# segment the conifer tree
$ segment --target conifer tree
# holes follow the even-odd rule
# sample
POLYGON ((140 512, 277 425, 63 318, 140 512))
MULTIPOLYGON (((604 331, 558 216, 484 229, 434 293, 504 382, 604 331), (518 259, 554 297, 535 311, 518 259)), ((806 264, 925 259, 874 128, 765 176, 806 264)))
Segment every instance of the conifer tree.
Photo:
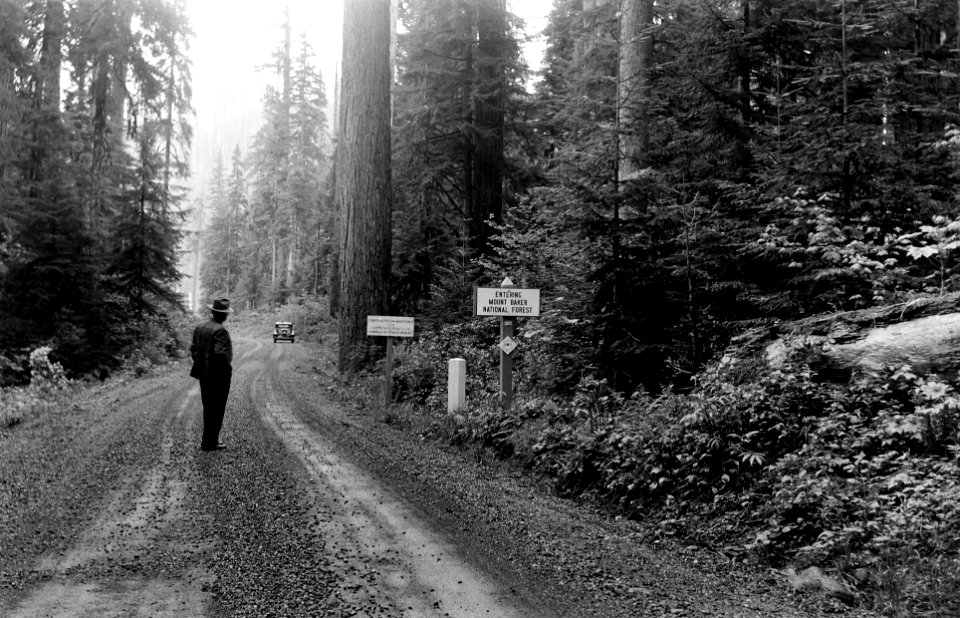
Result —
POLYGON ((164 187, 163 164, 164 150, 162 146, 164 129, 162 121, 154 120, 141 126, 138 133, 139 150, 135 175, 131 180, 129 190, 121 194, 124 205, 111 225, 116 248, 105 274, 109 289, 123 298, 125 313, 133 318, 140 327, 135 336, 140 339, 146 331, 148 322, 162 318, 169 309, 184 310, 181 299, 175 289, 180 276, 176 251, 181 235, 177 219, 169 214, 167 207, 170 197, 164 187))
POLYGON ((395 181, 397 302, 418 307, 436 289, 453 305, 468 311, 470 289, 477 275, 471 260, 492 251, 491 237, 502 219, 507 200, 504 187, 516 187, 518 162, 508 158, 507 151, 518 143, 523 75, 515 21, 501 1, 451 2, 447 0, 419 0, 406 5, 401 16, 406 30, 399 38, 398 89, 396 96, 395 181))
POLYGON ((283 251, 289 232, 289 190, 286 165, 290 143, 282 138, 290 132, 284 125, 289 116, 284 110, 282 94, 272 86, 268 86, 263 98, 264 123, 254 137, 250 155, 251 186, 247 242, 253 250, 252 261, 248 267, 255 269, 247 280, 263 282, 256 286, 272 302, 280 302, 285 296, 283 279, 285 263, 283 251))
POLYGON ((328 130, 326 112, 327 101, 321 72, 312 65, 315 60, 313 49, 303 36, 299 43, 299 50, 293 64, 291 103, 291 143, 289 183, 294 225, 288 262, 293 267, 288 277, 291 289, 300 292, 316 289, 321 275, 318 271, 323 236, 329 237, 329 213, 323 211, 321 199, 324 177, 330 166, 328 147, 328 130))
POLYGON ((204 234, 204 248, 201 269, 201 283, 206 295, 230 295, 235 282, 231 278, 231 270, 236 271, 233 227, 236 217, 233 213, 233 206, 229 198, 226 173, 222 152, 218 152, 214 165, 206 196, 206 202, 212 211, 209 223, 204 234))
MULTIPOLYGON (((957 90, 936 76, 954 74, 958 55, 948 45, 955 36, 957 4, 932 1, 903 12, 903 2, 779 2, 759 1, 690 3, 682 0, 655 2, 648 82, 648 96, 621 96, 615 106, 612 85, 630 86, 616 64, 624 20, 617 22, 615 2, 588 2, 557 2, 548 29, 547 66, 541 88, 542 131, 552 142, 543 161, 556 212, 588 233, 587 253, 595 265, 595 306, 601 371, 615 372, 617 366, 643 367, 651 388, 672 378, 662 373, 664 366, 690 371, 721 348, 736 324, 774 315, 784 318, 832 308, 850 308, 890 299, 903 282, 883 264, 888 240, 920 219, 950 210, 950 150, 943 148, 943 126, 955 122, 957 90), (639 175, 626 186, 612 182, 611 170, 617 169, 609 146, 635 136, 647 142, 639 175), (639 297, 650 300, 641 305, 616 300, 639 297)), ((626 388, 638 378, 623 377, 626 388)))
POLYGON ((132 61, 135 89, 127 93, 129 110, 126 133, 137 145, 136 158, 129 162, 117 200, 117 212, 110 224, 110 252, 105 272, 107 288, 122 297, 124 311, 135 317, 140 329, 133 338, 139 341, 154 325, 167 330, 166 316, 169 309, 181 312, 185 309, 175 287, 180 278, 177 250, 181 237, 180 225, 185 218, 178 205, 183 193, 170 181, 185 176, 185 167, 180 156, 188 145, 189 131, 179 130, 188 107, 189 75, 181 50, 188 32, 182 5, 160 3, 140 7, 139 21, 141 44, 150 51, 155 64, 147 69, 132 61))
POLYGON ((227 231, 227 243, 226 255, 227 271, 226 276, 227 288, 232 295, 237 288, 241 270, 242 258, 241 249, 243 218, 247 208, 245 169, 240 147, 236 146, 231 157, 231 167, 227 184, 227 220, 225 224, 227 231))
MULTIPOLYGON (((6 161, 0 161, 0 194, 3 198, 0 243, 12 248, 9 259, 0 271, 0 352, 52 341, 55 345, 54 356, 72 372, 85 372, 106 361, 103 352, 103 299, 91 250, 90 237, 82 219, 79 196, 74 189, 79 174, 69 156, 69 134, 61 116, 59 82, 65 17, 63 3, 54 0, 31 7, 37 12, 30 21, 21 12, 22 22, 40 29, 18 41, 39 42, 39 48, 5 47, 0 74, 7 76, 0 85, 0 148, 6 161)), ((13 8, 6 2, 4 12, 13 8)))
POLYGON ((247 204, 245 188, 244 165, 240 148, 236 146, 232 154, 229 175, 225 172, 222 156, 218 155, 208 193, 212 211, 210 220, 204 235, 204 257, 201 275, 203 287, 208 295, 225 294, 234 299, 238 306, 242 306, 247 299, 242 288, 237 295, 245 261, 243 255, 243 230, 247 204))

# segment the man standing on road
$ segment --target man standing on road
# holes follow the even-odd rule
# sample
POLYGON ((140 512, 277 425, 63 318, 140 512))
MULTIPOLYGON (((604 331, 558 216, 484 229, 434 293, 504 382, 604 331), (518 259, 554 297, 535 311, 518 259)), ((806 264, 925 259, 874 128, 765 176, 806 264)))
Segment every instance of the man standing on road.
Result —
POLYGON ((201 443, 201 449, 205 451, 221 450, 227 448, 219 439, 232 376, 232 345, 230 336, 223 324, 231 310, 229 298, 221 297, 215 299, 209 307, 212 313, 211 319, 197 326, 194 331, 190 351, 193 362, 190 376, 199 380, 203 410, 203 431, 201 443))

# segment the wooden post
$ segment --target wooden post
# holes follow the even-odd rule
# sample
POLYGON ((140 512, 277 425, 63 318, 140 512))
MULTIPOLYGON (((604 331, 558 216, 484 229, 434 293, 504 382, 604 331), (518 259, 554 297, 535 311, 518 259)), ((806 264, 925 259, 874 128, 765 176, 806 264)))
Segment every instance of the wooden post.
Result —
MULTIPOLYGON (((501 395, 502 405, 504 409, 511 409, 513 397, 512 372, 512 357, 501 348, 500 357, 500 371, 501 395)), ((501 317, 500 326, 500 342, 504 341, 508 337, 512 338, 514 333, 515 319, 513 316, 501 317)), ((506 288, 513 288, 515 286, 508 276, 502 282, 501 287, 506 288)))
POLYGON ((505 277, 499 288, 476 287, 474 291, 475 315, 500 317, 500 339, 498 345, 500 352, 500 394, 503 407, 508 409, 512 406, 513 396, 512 371, 512 353, 519 347, 519 342, 514 338, 518 317, 538 317, 540 313, 540 290, 517 288, 509 277, 505 277))
POLYGON ((387 338, 385 365, 385 374, 384 391, 383 395, 384 399, 384 408, 389 409, 392 397, 392 379, 393 345, 392 343, 393 337, 388 336, 387 338))
MULTIPOLYGON (((501 392, 502 404, 505 409, 509 409, 512 405, 513 396, 512 373, 512 356, 501 349, 500 356, 500 370, 501 392)), ((512 337, 514 333, 515 317, 507 317, 501 318, 501 327, 500 340, 502 341, 508 337, 512 337)))

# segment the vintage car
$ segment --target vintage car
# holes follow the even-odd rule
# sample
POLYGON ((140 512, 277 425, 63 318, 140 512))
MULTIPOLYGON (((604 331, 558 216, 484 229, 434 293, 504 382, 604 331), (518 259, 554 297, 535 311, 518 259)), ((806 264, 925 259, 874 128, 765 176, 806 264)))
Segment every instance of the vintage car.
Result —
POLYGON ((276 322, 274 327, 273 336, 274 343, 281 340, 286 340, 294 343, 296 334, 294 330, 292 322, 276 322))

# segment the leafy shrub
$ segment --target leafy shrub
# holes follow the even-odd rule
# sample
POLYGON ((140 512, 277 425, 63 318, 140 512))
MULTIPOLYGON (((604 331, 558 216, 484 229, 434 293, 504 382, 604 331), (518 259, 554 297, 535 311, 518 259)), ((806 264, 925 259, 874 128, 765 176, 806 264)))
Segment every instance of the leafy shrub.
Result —
POLYGON ((41 346, 30 353, 29 360, 29 364, 31 375, 31 383, 44 386, 57 387, 61 385, 66 379, 63 367, 60 363, 51 361, 49 356, 52 351, 51 346, 41 346))
POLYGON ((762 476, 765 466, 801 444, 806 426, 825 409, 808 372, 773 372, 751 386, 735 386, 722 378, 722 365, 705 375, 700 390, 690 395, 667 394, 655 399, 639 394, 626 401, 603 388, 603 383, 584 379, 570 406, 573 426, 562 420, 548 427, 535 448, 539 466, 557 476, 560 489, 566 493, 590 491, 632 513, 686 500, 713 502, 721 494, 748 489, 762 476))
POLYGON ((924 293, 942 294, 949 290, 955 290, 960 279, 955 253, 960 244, 960 220, 950 219, 941 215, 935 215, 931 225, 921 225, 919 230, 904 234, 897 238, 897 244, 915 263, 918 278, 924 279, 924 293))
POLYGON ((29 369, 29 349, 24 350, 9 350, 5 354, 0 354, 0 388, 17 385, 23 385, 29 383, 30 372, 29 369))
MULTIPOLYGON (((955 376, 920 375, 903 366, 878 375, 862 375, 845 384, 824 383, 804 362, 804 350, 775 370, 762 364, 722 361, 699 373, 691 392, 624 395, 595 373, 587 352, 590 329, 565 309, 546 308, 540 320, 522 323, 514 359, 517 396, 513 410, 503 410, 498 401, 496 325, 492 318, 436 328, 402 347, 395 373, 400 399, 435 414, 427 432, 453 443, 469 445, 506 457, 553 478, 558 492, 567 496, 588 495, 628 515, 662 523, 665 528, 775 565, 790 564, 831 566, 843 570, 875 609, 924 608, 935 614, 946 600, 960 594, 960 462, 960 397, 955 376), (455 356, 467 359, 470 406, 454 416, 445 412, 447 361, 455 356)), ((890 256, 903 254, 919 240, 912 238, 874 253, 870 268, 901 272, 890 256)), ((828 220, 809 237, 830 232, 828 220)))
POLYGON ((49 355, 52 351, 49 346, 42 346, 30 352, 28 359, 31 379, 28 385, 0 388, 0 428, 11 427, 33 417, 61 409, 63 403, 68 397, 76 383, 66 378, 63 366, 50 360, 49 355))
POLYGON ((554 299, 546 298, 540 319, 523 322, 518 332, 522 346, 514 353, 517 359, 517 372, 521 374, 526 384, 536 397, 547 394, 574 395, 583 379, 591 379, 596 368, 592 355, 596 347, 592 332, 596 325, 592 320, 581 317, 570 317, 572 312, 559 308, 551 308, 555 303, 554 299))
POLYGON ((504 413, 489 403, 472 408, 462 413, 442 416, 438 417, 427 431, 428 435, 442 437, 454 445, 471 445, 490 450, 499 458, 504 459, 512 457, 517 453, 516 433, 524 420, 516 413, 504 413))
POLYGON ((409 401, 437 411, 446 409, 448 366, 449 359, 464 358, 467 366, 467 397, 476 404, 496 396, 499 390, 496 379, 499 354, 496 338, 497 329, 494 319, 478 318, 468 322, 440 326, 436 331, 422 333, 418 340, 398 350, 394 368, 395 396, 399 402, 409 401))
MULTIPOLYGON (((768 524, 758 533, 752 547, 813 562, 840 560, 857 568, 877 565, 904 550, 920 557, 942 546, 944 531, 955 530, 960 522, 960 473, 957 458, 960 399, 953 387, 935 376, 917 376, 902 368, 880 378, 865 377, 846 388, 831 387, 832 400, 828 415, 810 429, 805 442, 795 451, 772 463, 766 475, 771 499, 764 503, 760 513, 768 524)), ((960 546, 955 536, 951 546, 960 546)))
MULTIPOLYGON (((928 607, 931 612, 960 591, 955 575, 960 569, 960 464, 960 395, 950 381, 934 375, 918 375, 903 367, 879 376, 862 376, 849 384, 820 384, 809 368, 799 363, 756 373, 747 382, 737 366, 723 361, 701 374, 696 390, 688 394, 667 393, 655 398, 642 393, 626 398, 610 389, 602 379, 583 377, 571 398, 521 397, 513 410, 502 410, 491 397, 459 415, 440 415, 434 422, 434 434, 455 443, 479 446, 551 476, 562 496, 590 495, 628 515, 661 521, 677 533, 696 534, 700 541, 734 548, 775 565, 787 563, 834 565, 857 582, 872 607, 928 607)), ((437 395, 431 386, 427 400, 437 395)))
POLYGON ((831 191, 814 196, 801 189, 793 196, 776 198, 770 206, 772 211, 781 211, 783 219, 775 224, 770 224, 757 240, 757 247, 787 265, 794 285, 799 285, 815 311, 831 310, 840 307, 851 309, 889 301, 889 297, 902 275, 903 267, 898 260, 891 257, 890 252, 894 239, 888 237, 876 225, 857 228, 847 225, 836 215, 839 196, 831 191))

